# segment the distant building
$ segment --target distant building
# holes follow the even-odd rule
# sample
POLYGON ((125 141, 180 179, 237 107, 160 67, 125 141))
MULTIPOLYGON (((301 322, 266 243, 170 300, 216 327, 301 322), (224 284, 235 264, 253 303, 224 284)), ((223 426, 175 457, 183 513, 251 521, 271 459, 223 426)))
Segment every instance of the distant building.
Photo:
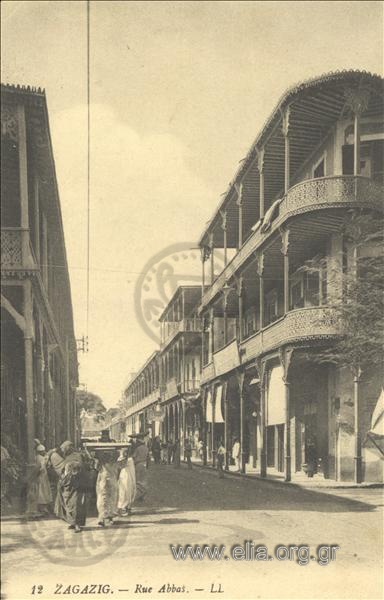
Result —
POLYGON ((120 429, 124 428, 125 437, 127 438, 129 434, 140 433, 147 433, 150 429, 152 437, 159 434, 160 428, 160 420, 157 416, 156 411, 160 401, 160 376, 159 353, 156 351, 151 355, 142 368, 138 370, 132 378, 125 390, 121 404, 121 421, 124 422, 124 427, 121 423, 120 429))
POLYGON ((202 324, 197 312, 197 307, 201 299, 201 286, 180 286, 168 303, 159 319, 161 330, 160 361, 161 367, 161 399, 164 416, 161 431, 163 438, 174 441, 179 438, 182 450, 185 437, 191 438, 194 449, 205 431, 200 392, 201 350, 202 324))
POLYGON ((78 442, 79 436, 75 400, 75 390, 78 384, 77 354, 73 320, 71 294, 61 212, 49 126, 47 105, 44 91, 17 86, 1 85, 1 274, 2 284, 1 307, 1 422, 4 444, 7 438, 24 453, 29 464, 34 461, 33 438, 37 438, 49 448, 61 443, 67 438, 78 442))

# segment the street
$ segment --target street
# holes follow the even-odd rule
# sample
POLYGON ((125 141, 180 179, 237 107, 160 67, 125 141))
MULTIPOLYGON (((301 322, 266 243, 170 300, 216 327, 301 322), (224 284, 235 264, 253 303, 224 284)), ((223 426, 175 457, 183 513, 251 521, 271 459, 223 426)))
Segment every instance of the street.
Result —
POLYGON ((67 529, 66 524, 55 519, 25 522, 10 517, 2 522, 4 597, 21 600, 37 595, 42 599, 81 594, 81 598, 104 597, 114 592, 116 598, 134 598, 140 596, 206 598, 217 592, 223 600, 234 598, 382 598, 380 575, 382 560, 382 516, 383 498, 381 489, 306 490, 292 485, 228 476, 220 480, 215 472, 197 467, 189 471, 184 464, 179 468, 151 464, 149 471, 149 492, 145 501, 135 507, 131 516, 119 519, 117 524, 107 529, 99 529, 94 511, 83 533, 76 535, 67 529), (193 565, 190 557, 178 562, 172 556, 170 545, 225 545, 223 560, 210 560, 207 556, 193 565), (244 559, 234 560, 231 549, 236 545, 244 547, 248 540, 248 546, 265 546, 271 559, 266 562, 238 553, 244 559), (281 560, 276 559, 275 546, 309 547, 309 564, 298 564, 296 550, 291 555, 280 553, 281 560), (317 548, 321 546, 339 546, 329 564, 319 564, 317 548))

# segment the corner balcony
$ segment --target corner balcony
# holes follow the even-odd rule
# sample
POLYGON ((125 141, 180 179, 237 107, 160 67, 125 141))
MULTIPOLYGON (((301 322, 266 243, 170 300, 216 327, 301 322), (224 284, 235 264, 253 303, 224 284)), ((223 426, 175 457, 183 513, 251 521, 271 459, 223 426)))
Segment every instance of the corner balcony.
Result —
POLYGON ((201 383, 205 383, 250 361, 269 352, 289 343, 308 342, 331 338, 340 334, 337 317, 334 310, 326 307, 309 307, 290 311, 278 320, 264 328, 239 344, 236 340, 214 353, 212 362, 203 367, 201 383))
POLYGON ((324 209, 346 207, 367 207, 383 210, 384 186, 367 177, 350 175, 342 175, 306 180, 292 187, 280 202, 276 210, 276 215, 271 219, 270 226, 266 232, 262 233, 259 229, 250 236, 222 272, 218 276, 210 287, 205 291, 201 302, 200 309, 209 304, 222 288, 227 281, 237 272, 240 267, 287 219, 297 215, 324 209))
POLYGON ((28 270, 36 270, 37 268, 36 261, 30 243, 29 234, 29 230, 21 227, 8 227, 4 228, 1 228, 1 269, 8 272, 28 270))
POLYGON ((202 320, 198 318, 186 318, 179 321, 171 322, 168 324, 169 330, 166 334, 165 337, 160 346, 162 351, 179 333, 191 332, 194 333, 202 333, 202 320))

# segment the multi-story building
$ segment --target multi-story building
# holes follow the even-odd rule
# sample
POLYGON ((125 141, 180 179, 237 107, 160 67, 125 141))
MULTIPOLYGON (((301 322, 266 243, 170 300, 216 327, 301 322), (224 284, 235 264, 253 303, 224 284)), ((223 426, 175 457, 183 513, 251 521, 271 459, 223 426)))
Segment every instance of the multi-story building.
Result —
POLYGON ((2 336, 1 359, 1 417, 3 434, 24 453, 29 464, 34 463, 34 439, 38 438, 48 447, 53 447, 68 438, 78 442, 78 434, 75 392, 78 382, 76 343, 74 331, 70 285, 60 205, 49 126, 47 105, 44 90, 4 85, 1 89, 1 147, 2 151, 1 192, 1 324, 2 336))
POLYGON ((205 431, 200 399, 201 346, 202 328, 202 321, 197 315, 197 307, 201 297, 201 286, 179 286, 159 318, 161 331, 160 357, 161 371, 161 401, 164 412, 164 418, 161 431, 163 438, 174 441, 179 438, 182 449, 187 436, 196 448, 199 439, 205 431))
POLYGON ((380 390, 379 373, 364 373, 359 381, 354 381, 350 371, 316 361, 318 348, 340 335, 329 307, 334 291, 330 274, 337 270, 341 279, 350 266, 351 258, 340 228, 350 208, 382 212, 384 127, 383 116, 383 79, 364 72, 338 72, 305 82, 287 91, 278 102, 234 176, 215 213, 201 236, 204 290, 199 311, 204 325, 201 380, 203 401, 208 429, 208 448, 214 462, 218 439, 222 438, 229 452, 236 437, 240 441, 242 471, 249 465, 257 468, 262 475, 282 473, 288 481, 315 457, 325 477, 341 480, 382 480, 382 461, 359 441, 364 440, 380 390), (314 258, 321 267, 307 271, 304 266, 314 258), (224 267, 219 272, 216 259, 218 251, 224 256, 224 267))
MULTIPOLYGON (((140 370, 132 376, 131 380, 124 392, 121 406, 120 431, 125 430, 121 439, 135 433, 147 433, 150 428, 152 437, 158 435, 160 430, 160 391, 160 375, 159 352, 155 351, 149 358, 140 370)), ((116 419, 114 424, 115 428, 118 427, 116 419)), ((115 434, 115 429, 110 432, 115 434)))

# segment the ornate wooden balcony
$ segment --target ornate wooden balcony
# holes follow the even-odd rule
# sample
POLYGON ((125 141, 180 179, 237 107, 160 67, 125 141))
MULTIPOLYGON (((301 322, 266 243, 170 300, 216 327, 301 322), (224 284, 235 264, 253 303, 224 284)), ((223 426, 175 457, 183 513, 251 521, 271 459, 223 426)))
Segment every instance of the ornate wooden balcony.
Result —
POLYGON ((201 307, 208 305, 221 289, 225 283, 263 243, 270 235, 274 232, 289 218, 296 215, 327 208, 334 208, 360 206, 367 206, 383 210, 384 186, 367 177, 348 175, 342 175, 306 180, 292 187, 280 202, 277 213, 268 230, 264 234, 259 229, 248 238, 227 266, 218 276, 211 286, 207 288, 202 299, 201 307))
POLYGON ((22 247, 22 234, 23 230, 20 228, 1 228, 1 267, 7 269, 22 268, 23 264, 22 247))
POLYGON ((335 313, 332 309, 324 307, 313 307, 293 310, 289 312, 277 321, 266 327, 240 344, 242 359, 242 363, 246 363, 251 359, 270 351, 284 344, 334 337, 340 333, 335 313))
POLYGON ((215 371, 213 361, 202 367, 201 382, 203 384, 215 378, 215 371))
POLYGON ((37 270, 38 267, 30 241, 28 229, 17 227, 9 227, 5 228, 1 228, 1 270, 9 273, 30 270, 37 270))
POLYGON ((332 309, 324 307, 312 307, 293 310, 281 318, 240 343, 234 341, 213 355, 213 361, 204 367, 202 373, 202 383, 205 383, 255 358, 286 344, 332 338, 340 333, 335 313, 332 309))
POLYGON ((138 402, 125 409, 125 413, 124 417, 127 417, 131 416, 153 404, 158 402, 160 395, 160 390, 157 388, 144 398, 138 402))
POLYGON ((170 325, 169 332, 166 334, 165 339, 161 344, 161 349, 163 349, 180 333, 191 332, 198 333, 202 332, 202 320, 198 318, 185 318, 180 321, 176 322, 171 322, 170 325))

